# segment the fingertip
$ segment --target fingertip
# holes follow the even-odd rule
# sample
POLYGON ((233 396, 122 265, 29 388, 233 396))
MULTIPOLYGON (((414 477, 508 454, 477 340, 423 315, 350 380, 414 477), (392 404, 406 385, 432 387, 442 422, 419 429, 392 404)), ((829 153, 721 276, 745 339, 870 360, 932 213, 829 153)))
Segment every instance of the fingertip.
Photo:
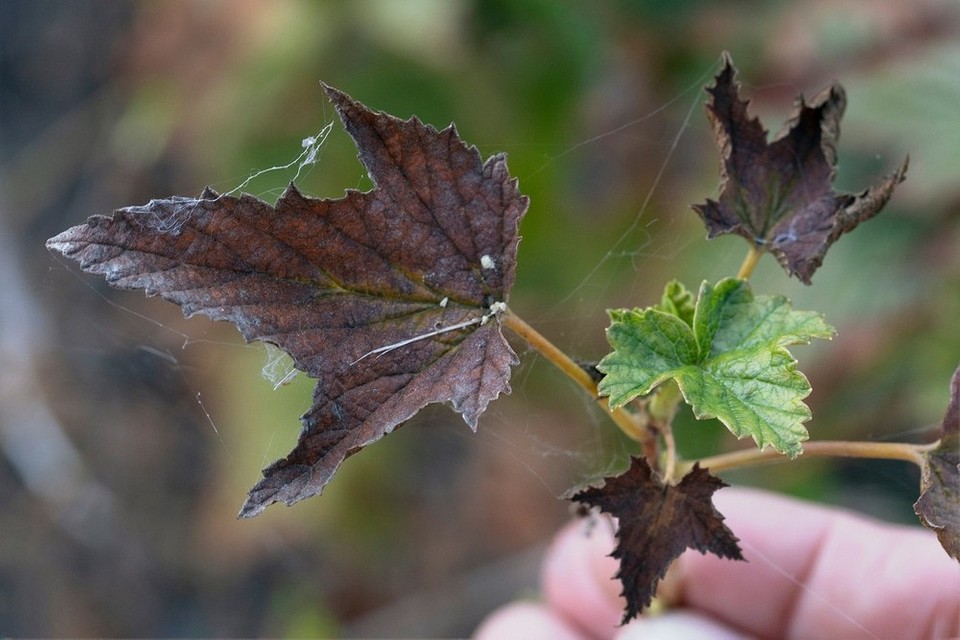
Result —
POLYGON ((615 546, 614 535, 608 520, 590 523, 580 520, 571 523, 561 530, 548 551, 543 565, 542 580, 545 599, 559 614, 592 637, 601 638, 612 637, 621 621, 624 605, 620 594, 620 583, 614 577, 618 569, 618 562, 609 555, 615 546))
POLYGON ((520 602, 510 604, 495 611, 484 620, 473 636, 475 640, 511 640, 517 638, 523 638, 529 640, 585 640, 585 637, 546 606, 540 603, 530 602, 520 602))
POLYGON ((718 511, 724 515, 725 523, 739 540, 746 562, 737 562, 689 550, 676 561, 675 570, 682 605, 704 611, 749 632, 772 637, 783 634, 797 595, 798 581, 802 581, 808 572, 810 560, 830 526, 830 515, 821 507, 758 490, 729 488, 715 493, 714 503, 718 511), (763 606, 751 606, 762 601, 763 606))
POLYGON ((615 636, 615 640, 742 640, 747 637, 728 628, 708 617, 689 611, 672 611, 660 615, 637 618, 627 625, 615 636))

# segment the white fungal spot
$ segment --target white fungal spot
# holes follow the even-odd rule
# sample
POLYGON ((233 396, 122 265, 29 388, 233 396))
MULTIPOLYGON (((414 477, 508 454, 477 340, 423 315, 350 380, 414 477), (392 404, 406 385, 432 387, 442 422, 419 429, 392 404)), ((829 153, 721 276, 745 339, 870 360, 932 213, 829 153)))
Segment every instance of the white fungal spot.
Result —
POLYGON ((445 297, 439 302, 439 306, 442 308, 446 308, 449 301, 449 297, 445 297))
POLYGON ((499 315, 507 310, 507 306, 503 301, 498 301, 491 304, 489 308, 489 311, 480 318, 480 325, 483 326, 493 317, 499 315))
POLYGON ((487 270, 495 268, 495 261, 490 255, 484 254, 480 259, 480 263, 482 268, 487 270))

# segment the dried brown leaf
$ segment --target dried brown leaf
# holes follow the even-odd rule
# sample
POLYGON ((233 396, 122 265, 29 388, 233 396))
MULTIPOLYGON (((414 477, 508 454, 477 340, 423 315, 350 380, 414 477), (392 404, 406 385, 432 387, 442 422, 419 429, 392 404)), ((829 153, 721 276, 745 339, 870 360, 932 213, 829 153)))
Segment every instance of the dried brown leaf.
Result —
POLYGON ((709 238, 726 233, 735 233, 774 255, 786 271, 808 284, 830 246, 842 235, 879 212, 905 177, 907 161, 876 185, 857 194, 836 193, 832 185, 836 171, 839 125, 846 103, 844 89, 835 83, 818 94, 808 103, 800 96, 783 130, 772 142, 767 143, 767 132, 757 118, 748 115, 748 101, 740 99, 735 69, 729 56, 725 55, 723 68, 708 91, 710 95, 707 112, 721 156, 721 180, 719 201, 709 200, 693 207, 706 224, 709 238))
POLYGON ((616 576, 622 583, 627 606, 622 623, 626 623, 648 606, 656 592, 658 582, 665 574, 671 562, 689 547, 703 553, 710 552, 722 558, 743 560, 737 539, 723 522, 724 518, 713 506, 712 494, 727 484, 697 465, 676 485, 664 484, 652 471, 644 458, 638 457, 632 460, 630 468, 620 476, 606 478, 602 487, 584 489, 572 495, 571 500, 596 507, 618 518, 617 546, 611 555, 620 560, 620 568, 616 576))
POLYGON ((319 493, 345 458, 385 435, 429 403, 449 402, 473 430, 489 401, 509 391, 510 368, 518 359, 501 333, 500 314, 514 280, 519 222, 529 203, 508 173, 505 156, 497 154, 483 163, 476 149, 463 144, 452 125, 441 131, 414 118, 405 121, 371 110, 336 89, 325 87, 375 184, 370 192, 349 191, 338 201, 305 197, 292 184, 273 207, 249 195, 235 197, 207 191, 198 199, 174 197, 116 211, 112 216, 95 216, 48 241, 47 246, 79 261, 84 270, 102 275, 116 288, 145 290, 182 306, 185 315, 199 314, 235 323, 245 338, 273 343, 291 355, 297 368, 318 379, 311 409, 302 417, 303 427, 298 444, 289 455, 267 467, 240 514, 253 517, 274 501, 290 504, 319 493))
POLYGON ((921 494, 914 506, 915 511, 924 525, 935 531, 941 544, 950 556, 960 561, 960 366, 951 379, 950 399, 937 447, 926 454, 921 476, 921 494))

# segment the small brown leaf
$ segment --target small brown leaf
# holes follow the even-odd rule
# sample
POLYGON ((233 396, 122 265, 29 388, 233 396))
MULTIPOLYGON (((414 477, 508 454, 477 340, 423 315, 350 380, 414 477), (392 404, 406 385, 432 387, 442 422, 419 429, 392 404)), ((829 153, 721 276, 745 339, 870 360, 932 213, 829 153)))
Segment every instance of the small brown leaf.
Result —
POLYGON ((767 132, 756 118, 748 115, 748 101, 740 99, 735 69, 729 56, 725 55, 723 68, 708 91, 711 97, 707 112, 721 156, 720 200, 692 206, 706 224, 709 238, 726 233, 735 233, 773 254, 787 272, 808 284, 830 246, 842 235, 879 212, 905 177, 907 161, 880 183, 858 194, 835 193, 832 186, 836 171, 839 125, 846 103, 844 89, 836 83, 819 93, 807 104, 801 95, 783 130, 772 142, 767 143, 767 132))
POLYGON ((452 126, 440 131, 413 118, 405 121, 370 110, 337 89, 325 88, 377 187, 368 193, 349 191, 338 201, 305 197, 292 184, 273 207, 249 195, 234 198, 206 190, 200 199, 174 197, 116 211, 112 217, 96 216, 48 241, 47 245, 80 262, 83 270, 104 275, 111 285, 125 289, 142 288, 182 306, 186 316, 198 313, 235 323, 246 339, 270 342, 290 353, 297 368, 318 379, 311 408, 304 416, 299 443, 289 455, 267 467, 240 514, 253 517, 274 501, 290 504, 319 493, 345 458, 382 437, 429 403, 450 402, 472 429, 490 401, 509 390, 510 367, 519 361, 501 333, 499 316, 515 277, 519 221, 529 204, 508 172, 503 154, 482 162, 476 148, 465 146, 452 126))
POLYGON ((737 539, 723 522, 723 516, 714 508, 711 497, 715 491, 728 485, 697 465, 676 485, 663 484, 653 473, 645 459, 638 457, 633 459, 630 468, 620 476, 606 478, 602 487, 584 489, 571 496, 571 500, 597 507, 619 519, 617 546, 611 555, 620 560, 620 568, 616 576, 622 583, 627 606, 622 623, 626 623, 648 606, 656 592, 658 582, 665 574, 671 562, 689 547, 704 553, 710 552, 722 558, 743 559, 737 539))
POLYGON ((923 524, 937 533, 940 543, 950 556, 960 561, 960 366, 952 376, 950 399, 937 447, 926 454, 921 476, 921 494, 913 508, 923 524))

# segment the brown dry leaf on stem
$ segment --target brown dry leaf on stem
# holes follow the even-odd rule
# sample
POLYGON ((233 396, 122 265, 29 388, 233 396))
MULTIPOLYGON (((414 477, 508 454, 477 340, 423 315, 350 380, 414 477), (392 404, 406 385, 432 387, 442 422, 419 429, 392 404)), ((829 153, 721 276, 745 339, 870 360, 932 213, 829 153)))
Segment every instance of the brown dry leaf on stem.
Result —
POLYGON ((273 343, 290 354, 297 368, 318 379, 311 409, 305 414, 299 442, 289 455, 267 467, 239 514, 253 517, 274 501, 290 504, 319 493, 345 458, 384 436, 429 403, 449 402, 473 430, 489 402, 509 390, 510 368, 519 361, 501 333, 500 315, 514 280, 519 222, 529 203, 509 174, 502 153, 482 162, 477 149, 464 144, 452 125, 441 131, 414 118, 405 121, 371 110, 335 88, 325 87, 377 188, 366 193, 350 190, 340 200, 306 198, 292 184, 274 206, 246 194, 236 197, 205 191, 200 199, 174 197, 116 211, 112 216, 95 216, 49 240, 46 245, 79 262, 84 270, 102 275, 116 288, 145 290, 182 306, 185 315, 201 314, 235 323, 245 338, 273 343))
POLYGON ((709 238, 726 233, 738 233, 755 246, 773 254, 787 272, 808 284, 832 244, 842 235, 879 212, 905 177, 907 161, 878 184, 858 194, 836 193, 832 185, 836 171, 839 123, 846 105, 845 93, 838 83, 822 91, 807 104, 800 96, 783 130, 772 142, 767 143, 767 132, 757 118, 748 116, 748 101, 740 99, 732 60, 725 55, 723 68, 708 91, 711 97, 706 109, 721 155, 721 182, 719 199, 692 206, 706 224, 709 238))
POLYGON ((654 474, 644 458, 635 457, 627 471, 618 476, 606 478, 602 487, 582 489, 571 496, 571 500, 596 507, 618 519, 617 545, 611 555, 620 561, 620 568, 616 576, 622 583, 627 605, 622 624, 628 622, 649 605, 670 564, 689 547, 704 553, 710 552, 722 558, 743 560, 737 539, 723 522, 724 517, 714 508, 711 497, 715 491, 728 485, 697 465, 675 485, 665 484, 654 474))

